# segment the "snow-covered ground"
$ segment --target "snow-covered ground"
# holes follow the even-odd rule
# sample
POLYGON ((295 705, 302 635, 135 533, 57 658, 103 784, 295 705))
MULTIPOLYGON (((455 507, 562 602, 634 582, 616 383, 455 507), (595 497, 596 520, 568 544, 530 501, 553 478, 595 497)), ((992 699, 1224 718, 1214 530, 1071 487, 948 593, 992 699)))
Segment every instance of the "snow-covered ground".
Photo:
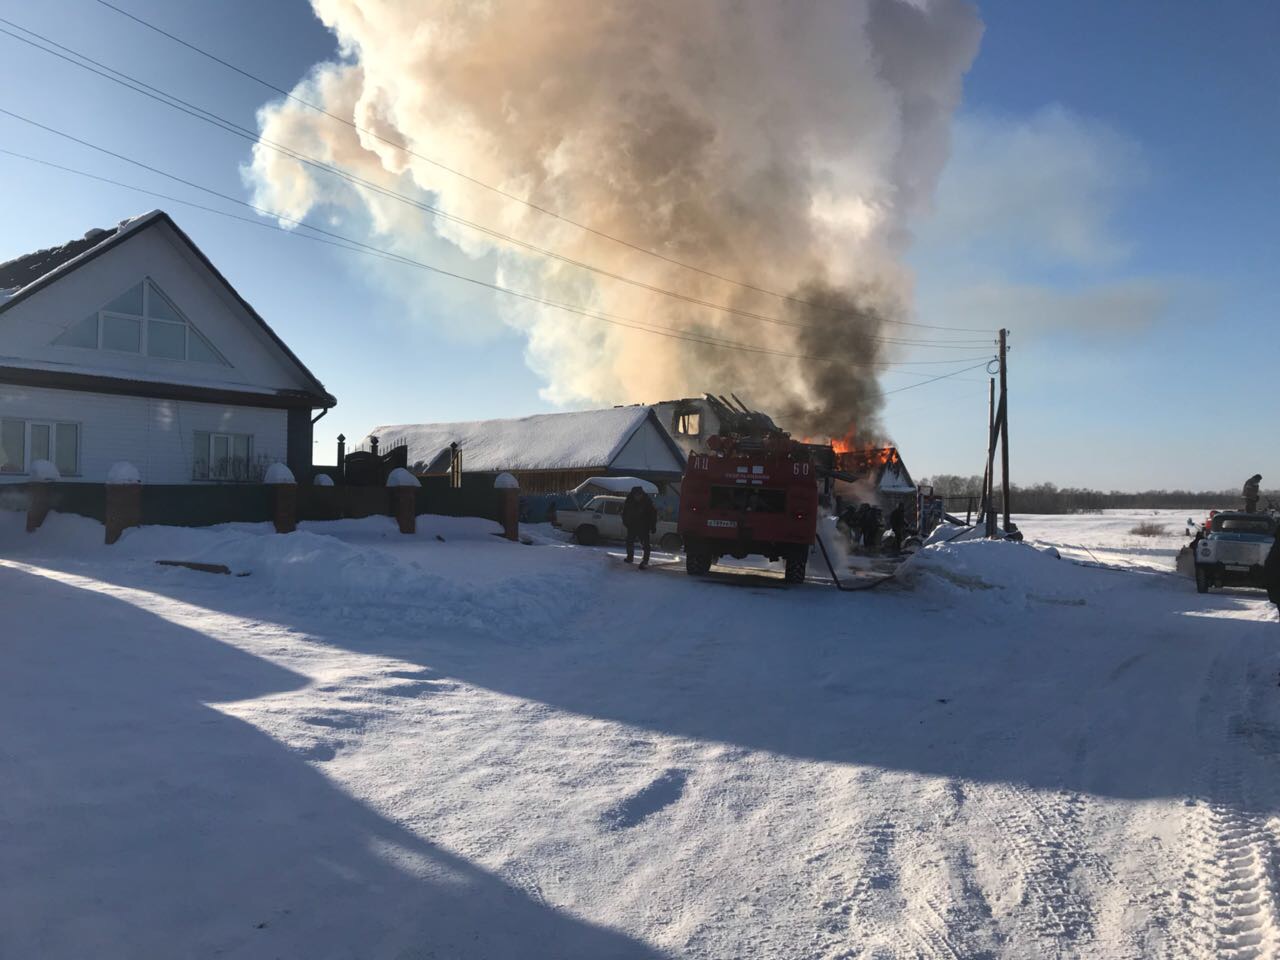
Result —
POLYGON ((582 549, 542 535, 531 546, 501 541, 483 521, 422 518, 418 536, 401 537, 386 518, 310 525, 287 537, 257 526, 134 530, 108 549, 97 523, 56 514, 29 537, 18 514, 0 512, 0 652, 0 957, 716 958, 1273 956, 1279 948, 1276 865, 1280 856, 1280 627, 1264 596, 1244 591, 1203 595, 1168 571, 1180 539, 1129 536, 1142 514, 1020 519, 1023 531, 1057 546, 959 541, 922 550, 896 580, 868 593, 840 593, 818 582, 787 590, 759 577, 691 581, 671 556, 644 573, 620 564, 617 549, 582 549), (243 576, 221 576, 153 564, 157 558, 222 563, 243 576))

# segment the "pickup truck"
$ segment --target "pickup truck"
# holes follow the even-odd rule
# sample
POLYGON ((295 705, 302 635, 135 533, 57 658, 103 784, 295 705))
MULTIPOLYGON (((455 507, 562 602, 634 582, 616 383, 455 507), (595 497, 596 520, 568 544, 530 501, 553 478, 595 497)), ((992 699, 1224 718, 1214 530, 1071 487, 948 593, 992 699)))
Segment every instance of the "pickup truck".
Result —
MULTIPOLYGON (((590 499, 581 510, 558 510, 555 525, 564 530, 572 532, 578 543, 585 545, 594 545, 603 540, 625 540, 626 534, 622 521, 622 508, 626 497, 601 495, 590 499)), ((681 549, 682 541, 676 529, 676 523, 659 519, 656 534, 653 538, 654 545, 668 552, 677 552, 681 549)))
POLYGON ((1276 538, 1277 520, 1273 514, 1226 511, 1214 514, 1206 532, 1199 540, 1194 549, 1195 576, 1198 593, 1206 593, 1211 587, 1234 586, 1265 588, 1264 565, 1268 554, 1276 538))

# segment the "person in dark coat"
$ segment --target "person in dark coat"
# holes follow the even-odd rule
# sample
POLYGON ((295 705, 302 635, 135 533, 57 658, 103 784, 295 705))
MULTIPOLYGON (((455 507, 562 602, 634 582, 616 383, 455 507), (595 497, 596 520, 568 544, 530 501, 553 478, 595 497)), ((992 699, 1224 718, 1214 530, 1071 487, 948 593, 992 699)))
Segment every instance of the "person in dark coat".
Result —
POLYGON ((640 486, 634 486, 623 503, 622 518, 626 533, 626 563, 633 563, 635 543, 638 538, 644 551, 639 567, 646 568, 650 559, 651 541, 651 534, 656 533, 657 513, 653 500, 640 486))
POLYGON ((1264 567, 1264 575, 1269 599, 1277 606, 1278 612, 1280 612, 1280 531, 1277 531, 1278 535, 1266 559, 1264 567))
POLYGON ((906 527, 905 508, 903 503, 899 502, 891 512, 889 520, 889 524, 894 534, 896 549, 900 552, 902 551, 906 533, 906 527))
POLYGON ((863 547, 867 549, 876 549, 880 547, 883 534, 883 511, 878 507, 867 505, 866 511, 862 518, 861 529, 863 547))
POLYGON ((1261 475, 1257 474, 1248 479, 1244 485, 1242 493, 1245 504, 1245 512, 1251 513, 1256 512, 1260 494, 1261 475))

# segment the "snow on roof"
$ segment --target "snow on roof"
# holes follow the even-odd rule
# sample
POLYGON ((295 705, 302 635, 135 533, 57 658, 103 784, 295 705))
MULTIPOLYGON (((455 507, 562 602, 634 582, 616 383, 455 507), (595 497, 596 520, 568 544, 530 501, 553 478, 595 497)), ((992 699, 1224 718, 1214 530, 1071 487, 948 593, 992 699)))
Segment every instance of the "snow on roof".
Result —
POLYGON ((627 406, 607 409, 534 415, 523 418, 436 424, 411 424, 376 426, 368 436, 378 436, 382 450, 404 441, 408 448, 408 464, 423 470, 446 454, 452 441, 461 445, 463 470, 478 472, 596 468, 608 466, 651 412, 648 406, 627 406))
POLYGON ((157 209, 121 221, 114 229, 93 228, 86 232, 81 238, 72 240, 58 246, 38 250, 22 255, 0 264, 0 288, 9 291, 8 299, 17 294, 23 288, 55 272, 68 267, 99 245, 139 226, 153 217, 162 214, 157 209))

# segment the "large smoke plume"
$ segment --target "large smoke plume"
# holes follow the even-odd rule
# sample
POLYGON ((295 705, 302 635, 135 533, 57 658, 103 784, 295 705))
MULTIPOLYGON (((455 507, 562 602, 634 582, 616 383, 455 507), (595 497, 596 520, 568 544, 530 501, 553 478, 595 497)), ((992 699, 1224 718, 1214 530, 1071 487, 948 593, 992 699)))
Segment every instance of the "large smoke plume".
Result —
POLYGON ((776 319, 771 323, 696 306, 536 256, 305 167, 259 144, 250 174, 260 203, 295 218, 328 204, 361 210, 379 242, 421 256, 432 230, 477 260, 471 272, 599 312, 763 347, 769 355, 683 342, 516 300, 503 305, 505 320, 526 334, 528 362, 548 380, 547 398, 565 404, 650 401, 733 390, 799 433, 843 435, 852 423, 873 432, 882 398, 875 374, 886 357, 886 321, 910 316, 910 277, 901 264, 909 218, 927 203, 947 153, 950 121, 982 30, 974 9, 964 0, 434 0, 312 0, 319 18, 339 37, 343 60, 318 66, 294 94, 379 135, 370 136, 289 100, 270 105, 260 114, 264 140, 284 143, 401 192, 412 192, 446 211, 645 283, 776 319), (692 271, 537 212, 413 156, 427 157, 628 243, 794 299, 780 299, 692 271))

